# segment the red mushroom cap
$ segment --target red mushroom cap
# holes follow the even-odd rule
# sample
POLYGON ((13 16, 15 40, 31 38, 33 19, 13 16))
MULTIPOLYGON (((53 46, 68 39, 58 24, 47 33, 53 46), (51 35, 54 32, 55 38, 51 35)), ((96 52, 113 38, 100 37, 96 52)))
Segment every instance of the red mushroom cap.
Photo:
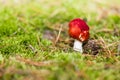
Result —
POLYGON ((89 28, 85 21, 79 18, 75 19, 71 21, 70 20, 69 27, 69 35, 73 38, 83 42, 84 41, 88 40, 89 36, 89 28))

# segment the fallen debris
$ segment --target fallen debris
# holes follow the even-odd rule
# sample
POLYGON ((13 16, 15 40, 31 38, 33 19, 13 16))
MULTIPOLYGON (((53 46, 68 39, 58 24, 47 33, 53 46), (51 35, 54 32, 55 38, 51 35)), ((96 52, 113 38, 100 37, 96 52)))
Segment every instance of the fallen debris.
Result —
POLYGON ((88 41, 84 46, 83 44, 84 52, 83 53, 87 54, 91 54, 95 55, 99 53, 101 50, 102 52, 102 48, 99 42, 101 41, 97 40, 88 40, 88 41))

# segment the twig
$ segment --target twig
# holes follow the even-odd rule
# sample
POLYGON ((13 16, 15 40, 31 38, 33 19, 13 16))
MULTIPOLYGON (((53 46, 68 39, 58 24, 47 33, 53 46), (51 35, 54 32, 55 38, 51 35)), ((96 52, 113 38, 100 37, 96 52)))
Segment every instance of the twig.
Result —
POLYGON ((47 66, 51 64, 53 62, 50 61, 38 62, 33 61, 29 59, 22 58, 19 56, 18 56, 15 58, 21 62, 23 62, 30 65, 39 66, 39 67, 42 66, 47 66))
POLYGON ((58 35, 55 41, 55 46, 58 41, 59 40, 62 29, 62 25, 61 24, 58 35))
POLYGON ((37 35, 38 46, 39 45, 40 47, 40 42, 39 35, 37 35))
POLYGON ((29 45, 29 48, 35 53, 38 51, 31 45, 29 45))
POLYGON ((107 52, 110 57, 112 55, 110 50, 109 49, 106 45, 104 40, 101 36, 100 39, 102 41, 104 50, 106 51, 106 54, 107 52))
POLYGON ((115 42, 113 43, 112 43, 106 46, 108 48, 114 45, 119 43, 120 42, 115 42))
POLYGON ((107 29, 105 28, 103 29, 95 31, 98 33, 99 32, 104 32, 109 33, 113 31, 111 29, 107 29))
POLYGON ((44 59, 46 59, 50 54, 51 56, 53 52, 56 51, 56 48, 55 48, 52 50, 51 51, 48 55, 44 56, 44 59))

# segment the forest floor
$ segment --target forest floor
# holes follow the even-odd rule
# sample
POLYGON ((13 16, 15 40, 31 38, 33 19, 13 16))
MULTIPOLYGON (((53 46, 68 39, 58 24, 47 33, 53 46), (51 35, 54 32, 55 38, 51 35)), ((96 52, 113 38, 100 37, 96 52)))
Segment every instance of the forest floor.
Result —
POLYGON ((109 0, 109 2, 102 0, 57 0, 59 1, 53 0, 0 0, 0 80, 120 80, 120 23, 120 0, 109 0), (68 22, 75 18, 80 18, 86 20, 86 21, 90 28, 90 38, 84 46, 84 53, 75 52, 72 47, 73 43, 73 39, 69 37, 68 32, 68 22))

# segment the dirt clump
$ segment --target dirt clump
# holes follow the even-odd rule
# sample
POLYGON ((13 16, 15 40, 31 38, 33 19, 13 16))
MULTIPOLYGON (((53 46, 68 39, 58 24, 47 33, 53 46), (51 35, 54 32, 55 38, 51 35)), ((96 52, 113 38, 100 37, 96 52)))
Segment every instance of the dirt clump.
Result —
POLYGON ((104 49, 102 49, 102 48, 99 40, 89 39, 91 40, 87 40, 89 41, 83 45, 84 52, 82 53, 95 55, 97 54, 104 49))

